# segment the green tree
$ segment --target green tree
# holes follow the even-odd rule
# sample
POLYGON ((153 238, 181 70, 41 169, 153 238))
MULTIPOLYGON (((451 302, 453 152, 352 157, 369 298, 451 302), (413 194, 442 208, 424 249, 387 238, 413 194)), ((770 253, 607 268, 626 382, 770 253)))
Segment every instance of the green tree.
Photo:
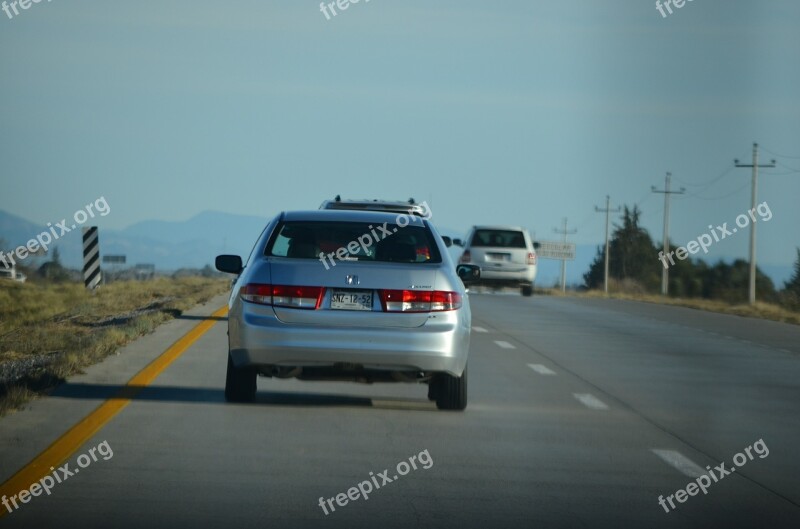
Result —
POLYGON ((791 308, 800 309, 800 248, 797 248, 797 258, 794 264, 794 271, 792 276, 789 281, 785 282, 783 291, 781 296, 783 303, 791 308))
POLYGON ((51 257, 51 260, 42 264, 37 271, 38 276, 51 281, 60 282, 70 280, 70 274, 62 265, 60 261, 60 254, 58 247, 54 247, 51 257))
POLYGON ((791 293, 800 298, 800 248, 797 248, 797 258, 794 264, 794 271, 793 275, 789 281, 785 283, 784 290, 791 293))
MULTIPOLYGON (((661 263, 657 258, 658 252, 647 230, 640 226, 641 211, 636 205, 631 209, 625 205, 620 225, 614 225, 614 230, 610 239, 609 277, 618 280, 633 280, 647 290, 653 291, 657 290, 660 284, 660 271, 661 263)), ((603 248, 599 247, 596 257, 589 270, 583 277, 588 288, 599 288, 603 285, 605 252, 603 248)))
MULTIPOLYGON (((732 303, 743 303, 747 301, 747 294, 749 286, 749 263, 741 258, 730 264, 720 261, 712 267, 707 268, 703 273, 698 275, 702 280, 703 289, 702 296, 706 298, 723 300, 732 303)), ((770 278, 757 269, 756 274, 756 288, 759 301, 777 301, 777 295, 774 284, 770 278)))

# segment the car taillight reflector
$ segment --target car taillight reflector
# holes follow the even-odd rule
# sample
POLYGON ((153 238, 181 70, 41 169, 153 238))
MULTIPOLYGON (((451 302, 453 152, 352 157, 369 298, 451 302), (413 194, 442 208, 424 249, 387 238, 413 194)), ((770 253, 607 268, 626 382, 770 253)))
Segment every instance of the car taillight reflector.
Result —
POLYGON ((307 309, 315 309, 319 308, 325 289, 321 287, 274 285, 264 284, 248 284, 240 289, 240 297, 246 301, 259 304, 307 309))
POLYGON ((471 254, 469 250, 465 250, 460 258, 460 262, 463 263, 469 263, 471 260, 471 254))
POLYGON ((535 253, 529 252, 527 256, 527 264, 531 265, 535 265, 537 262, 537 257, 535 253))
POLYGON ((384 312, 430 312, 456 310, 462 306, 462 296, 456 292, 438 291, 385 290, 380 290, 380 298, 384 312))

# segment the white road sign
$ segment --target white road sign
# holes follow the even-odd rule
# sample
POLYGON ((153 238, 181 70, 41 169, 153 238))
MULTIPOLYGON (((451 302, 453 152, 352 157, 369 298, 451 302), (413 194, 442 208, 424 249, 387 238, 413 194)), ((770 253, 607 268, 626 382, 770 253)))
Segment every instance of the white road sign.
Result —
POLYGON ((548 241, 539 241, 540 245, 537 251, 536 249, 538 257, 547 259, 570 260, 574 260, 576 247, 575 243, 548 241))

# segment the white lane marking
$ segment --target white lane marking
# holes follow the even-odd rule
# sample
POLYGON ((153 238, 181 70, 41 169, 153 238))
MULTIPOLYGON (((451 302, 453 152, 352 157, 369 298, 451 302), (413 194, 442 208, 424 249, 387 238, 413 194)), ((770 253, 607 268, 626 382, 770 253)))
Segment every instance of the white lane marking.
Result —
POLYGON ((495 343, 500 347, 506 349, 515 349, 515 346, 514 346, 508 342, 504 341, 497 341, 496 339, 495 343))
POLYGON ((485 328, 477 326, 473 326, 472 329, 474 331, 480 333, 485 333, 489 332, 485 328))
POLYGON ((704 469, 679 452, 674 450, 660 449, 652 449, 653 454, 654 453, 669 465, 675 468, 686 476, 694 478, 698 478, 706 473, 704 469))
POLYGON ((583 394, 573 393, 574 397, 587 407, 591 409, 600 410, 607 410, 608 406, 604 403, 594 396, 590 394, 583 394))
POLYGON ((541 364, 528 364, 528 368, 529 367, 536 372, 541 375, 556 375, 556 373, 547 367, 541 364))

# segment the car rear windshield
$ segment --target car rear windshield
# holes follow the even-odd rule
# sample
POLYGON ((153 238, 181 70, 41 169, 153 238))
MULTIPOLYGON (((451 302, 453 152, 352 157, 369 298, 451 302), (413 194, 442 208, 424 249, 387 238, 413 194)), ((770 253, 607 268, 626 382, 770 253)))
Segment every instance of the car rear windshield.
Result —
POLYGON ((341 260, 419 263, 441 263, 441 257, 430 230, 425 227, 408 225, 404 227, 396 224, 374 224, 354 222, 291 221, 280 224, 268 243, 264 255, 271 256, 307 259, 321 259, 321 254, 341 260))
POLYGON ((514 230, 496 230, 480 229, 475 232, 471 242, 471 246, 482 247, 526 248, 525 240, 523 232, 514 230))

